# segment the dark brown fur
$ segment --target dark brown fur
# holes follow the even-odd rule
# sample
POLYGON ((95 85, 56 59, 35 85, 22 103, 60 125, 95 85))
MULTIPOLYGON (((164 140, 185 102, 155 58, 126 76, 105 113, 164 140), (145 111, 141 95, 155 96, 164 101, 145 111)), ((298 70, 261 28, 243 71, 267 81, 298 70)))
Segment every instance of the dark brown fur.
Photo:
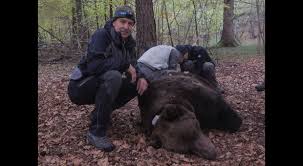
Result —
POLYGON ((238 130, 242 122, 241 118, 238 115, 225 101, 221 95, 216 91, 214 86, 206 80, 197 76, 191 74, 177 73, 173 72, 150 83, 148 90, 141 96, 139 98, 139 106, 141 110, 141 115, 143 126, 147 134, 151 136, 155 145, 160 144, 167 149, 182 153, 194 153, 209 159, 214 159, 216 155, 215 148, 209 139, 202 133, 201 129, 219 129, 227 131, 234 132, 238 130), (152 120, 156 115, 160 115, 160 118, 155 126, 151 125, 152 120))

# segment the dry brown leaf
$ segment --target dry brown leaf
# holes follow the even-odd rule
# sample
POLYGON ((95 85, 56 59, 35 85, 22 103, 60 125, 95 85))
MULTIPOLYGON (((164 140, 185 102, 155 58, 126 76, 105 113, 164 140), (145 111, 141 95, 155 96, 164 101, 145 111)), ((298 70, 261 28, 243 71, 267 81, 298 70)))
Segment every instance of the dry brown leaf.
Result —
POLYGON ((148 146, 146 150, 147 151, 149 155, 153 155, 155 151, 155 150, 152 146, 148 146))
POLYGON ((100 159, 98 160, 97 165, 100 166, 109 166, 108 157, 104 157, 106 158, 100 159))
POLYGON ((146 143, 144 138, 142 137, 140 137, 138 143, 138 144, 142 144, 145 145, 146 143))
POLYGON ((80 165, 83 160, 84 159, 75 158, 75 160, 74 158, 72 162, 74 166, 80 166, 80 165))
POLYGON ((129 147, 131 146, 127 143, 125 143, 120 146, 125 149, 131 148, 129 147))
POLYGON ((115 140, 114 139, 113 144, 117 146, 121 146, 123 143, 124 142, 119 140, 115 140))
POLYGON ((90 122, 89 117, 90 112, 94 109, 94 105, 87 105, 79 106, 71 103, 67 95, 68 77, 69 73, 76 63, 72 63, 48 65, 39 65, 38 78, 38 165, 73 165, 73 160, 81 160, 80 165, 95 165, 103 163, 103 158, 108 157, 105 164, 109 165, 108 159, 112 165, 134 165, 140 163, 146 165, 188 165, 189 163, 193 165, 214 165, 227 166, 235 164, 240 165, 265 165, 265 116, 265 92, 256 92, 254 86, 263 81, 264 71, 264 59, 257 57, 253 57, 246 60, 228 59, 230 60, 220 61, 217 71, 217 78, 222 87, 227 92, 223 95, 233 108, 237 110, 244 119, 241 131, 232 134, 213 130, 209 132, 209 136, 218 150, 219 161, 209 161, 194 155, 180 155, 162 148, 156 150, 146 145, 145 137, 140 129, 142 127, 137 124, 140 120, 140 115, 137 98, 135 98, 128 103, 123 108, 115 110, 112 115, 114 125, 109 132, 109 137, 117 147, 113 152, 105 153, 86 143, 85 136, 90 122))

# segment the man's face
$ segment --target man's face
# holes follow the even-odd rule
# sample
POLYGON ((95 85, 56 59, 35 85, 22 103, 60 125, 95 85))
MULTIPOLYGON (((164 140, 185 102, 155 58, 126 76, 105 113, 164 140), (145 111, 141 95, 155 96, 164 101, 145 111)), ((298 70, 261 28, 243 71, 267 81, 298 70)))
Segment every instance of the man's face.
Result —
POLYGON ((189 55, 188 56, 188 52, 186 52, 183 56, 184 60, 187 60, 189 55))
POLYGON ((116 32, 120 32, 123 39, 124 37, 124 39, 130 36, 134 25, 135 24, 133 20, 126 18, 117 18, 113 23, 114 28, 116 32))
POLYGON ((182 56, 180 56, 178 60, 179 61, 179 65, 180 64, 188 59, 188 52, 186 53, 182 56))

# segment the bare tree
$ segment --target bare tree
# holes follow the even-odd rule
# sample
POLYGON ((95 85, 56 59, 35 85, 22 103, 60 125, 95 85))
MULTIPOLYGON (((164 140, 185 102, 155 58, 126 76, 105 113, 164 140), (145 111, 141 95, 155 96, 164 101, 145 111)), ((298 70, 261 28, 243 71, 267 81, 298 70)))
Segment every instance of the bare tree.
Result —
POLYGON ((174 46, 172 38, 172 35, 169 21, 168 20, 168 15, 165 1, 163 0, 164 8, 165 12, 165 16, 168 28, 170 39, 172 47, 173 46, 174 46))
POLYGON ((96 25, 96 29, 100 28, 99 27, 99 20, 98 11, 97 4, 97 0, 94 0, 94 6, 95 12, 95 16, 96 20, 95 18, 96 25))
POLYGON ((104 21, 106 22, 108 18, 107 17, 107 7, 108 3, 107 5, 107 0, 103 0, 104 6, 104 21))
POLYGON ((261 55, 261 38, 263 43, 264 43, 264 38, 262 36, 261 22, 260 19, 260 5, 259 0, 256 0, 256 5, 257 15, 258 29, 257 42, 258 40, 257 45, 257 50, 259 55, 261 55))
POLYGON ((164 29, 164 1, 162 1, 161 12, 161 44, 163 44, 164 29))
POLYGON ((154 17, 153 4, 152 0, 136 0, 136 15, 137 25, 136 29, 137 33, 136 32, 137 48, 137 55, 139 56, 143 53, 145 48, 154 46, 157 44, 156 33, 156 25, 154 17))
POLYGON ((234 29, 233 19, 234 13, 234 0, 224 0, 224 7, 223 16, 224 14, 223 21, 223 30, 222 34, 221 39, 218 44, 219 46, 226 47, 235 47, 239 45, 235 38, 234 29))
MULTIPOLYGON (((160 17, 157 17, 157 25, 156 23, 157 27, 156 29, 157 33, 157 41, 160 43, 158 44, 162 44, 160 37, 161 37, 161 35, 160 31, 161 33, 160 28, 160 17)), ((157 14, 159 12, 159 8, 157 4, 156 11, 157 14)))
POLYGON ((109 10, 110 18, 114 17, 113 16, 113 4, 112 0, 109 0, 109 10))
POLYGON ((253 11, 254 7, 255 6, 251 5, 250 9, 249 20, 248 18, 249 22, 249 27, 248 31, 250 36, 250 38, 255 39, 255 31, 254 28, 255 30, 254 25, 253 11))
MULTIPOLYGON (((216 32, 212 32, 211 30, 214 25, 216 25, 216 22, 214 21, 218 20, 214 18, 215 15, 217 11, 216 9, 218 5, 219 1, 220 0, 216 0, 214 1, 207 1, 205 2, 205 6, 210 7, 213 9, 211 15, 209 16, 206 14, 201 13, 204 15, 205 28, 203 36, 203 38, 202 42, 205 47, 208 47, 210 42, 211 37, 214 37, 214 34, 217 42, 217 34, 216 32), (207 4, 210 3, 210 5, 207 4)), ((201 7, 201 2, 200 5, 201 7)))
MULTIPOLYGON (((175 7, 174 0, 172 0, 173 5, 173 9, 174 19, 176 23, 177 27, 177 43, 180 43, 180 26, 177 20, 177 16, 175 11, 175 7)), ((180 11, 179 9, 178 14, 180 11)))
POLYGON ((83 18, 81 22, 82 27, 81 34, 81 45, 82 49, 83 47, 86 43, 88 39, 90 36, 90 32, 88 23, 88 19, 87 14, 85 10, 85 5, 86 7, 87 0, 83 0, 82 4, 82 8, 83 18))
POLYGON ((83 15, 82 6, 82 1, 80 0, 75 0, 75 5, 76 6, 72 7, 72 28, 73 26, 72 33, 72 44, 74 48, 77 47, 75 48, 81 49, 82 47, 81 40, 83 39, 84 35, 84 29, 82 23, 82 13, 83 15))
POLYGON ((199 34, 198 29, 197 16, 197 12, 196 5, 194 0, 192 0, 192 1, 194 8, 194 12, 193 10, 194 14, 195 26, 196 40, 196 44, 199 45, 199 34))

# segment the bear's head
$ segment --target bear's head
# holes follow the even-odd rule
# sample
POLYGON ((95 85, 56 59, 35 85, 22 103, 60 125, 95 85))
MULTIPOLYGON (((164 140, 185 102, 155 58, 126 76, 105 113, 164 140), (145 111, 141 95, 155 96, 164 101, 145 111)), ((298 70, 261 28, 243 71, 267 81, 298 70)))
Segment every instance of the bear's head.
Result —
POLYGON ((218 125, 217 129, 224 130, 222 131, 227 131, 232 133, 238 131, 242 124, 242 119, 237 112, 233 109, 227 104, 219 111, 218 116, 218 125))
POLYGON ((182 104, 167 104, 163 106, 159 118, 156 123, 151 137, 154 147, 158 147, 162 146, 167 149, 180 153, 192 153, 204 158, 212 160, 216 159, 216 151, 215 147, 208 137, 203 134, 200 128, 199 123, 193 111, 195 110, 190 110, 191 108, 183 106, 182 104))

